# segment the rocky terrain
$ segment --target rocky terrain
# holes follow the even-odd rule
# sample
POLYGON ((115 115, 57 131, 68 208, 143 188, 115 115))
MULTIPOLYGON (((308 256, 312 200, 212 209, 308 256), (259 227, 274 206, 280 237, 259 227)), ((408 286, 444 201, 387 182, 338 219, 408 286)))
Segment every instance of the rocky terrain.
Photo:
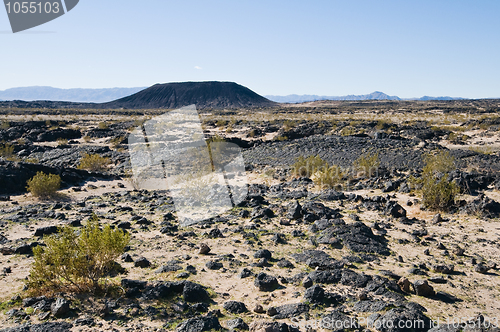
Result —
POLYGON ((499 240, 500 188, 500 132, 499 101, 489 101, 383 102, 320 102, 267 108, 207 109, 200 112, 205 135, 236 143, 241 147, 248 180, 248 195, 242 203, 221 215, 187 227, 180 227, 169 190, 138 190, 132 178, 126 137, 136 127, 162 111, 124 110, 80 110, 1 108, 0 143, 0 290, 2 331, 168 331, 188 332, 218 330, 288 331, 370 330, 375 331, 495 331, 500 314, 499 240), (118 261, 122 269, 107 278, 118 291, 100 295, 56 293, 33 297, 25 286, 33 259, 33 249, 64 224, 80 229, 94 212, 103 222, 131 233, 130 245, 118 261), (432 211, 422 205, 421 193, 412 189, 412 177, 419 177, 425 164, 425 155, 447 150, 455 160, 456 169, 447 176, 461 189, 455 204, 446 211, 432 211), (337 188, 320 188, 311 178, 294 176, 291 169, 298 157, 317 156, 348 171, 366 153, 377 154, 380 163, 372 176, 351 173, 337 188), (26 191, 26 182, 39 171, 61 175, 62 183, 59 198, 39 201, 26 191), (110 161, 105 169, 90 171, 78 167, 84 154, 100 155, 110 161))

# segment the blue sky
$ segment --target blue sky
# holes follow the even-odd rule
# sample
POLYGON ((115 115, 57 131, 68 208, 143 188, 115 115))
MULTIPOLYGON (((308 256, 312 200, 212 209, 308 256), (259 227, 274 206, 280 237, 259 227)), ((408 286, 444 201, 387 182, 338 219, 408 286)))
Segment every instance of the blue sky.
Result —
POLYGON ((384 1, 293 1, 233 0, 229 1, 103 0, 80 0, 79 4, 69 13, 53 21, 25 32, 11 34, 6 11, 0 8, 0 90, 21 86, 44 85, 65 88, 137 87, 166 82, 215 80, 234 81, 264 95, 308 94, 331 95, 366 94, 376 90, 406 98, 426 95, 477 98, 500 97, 500 0, 467 1, 454 0, 384 1))

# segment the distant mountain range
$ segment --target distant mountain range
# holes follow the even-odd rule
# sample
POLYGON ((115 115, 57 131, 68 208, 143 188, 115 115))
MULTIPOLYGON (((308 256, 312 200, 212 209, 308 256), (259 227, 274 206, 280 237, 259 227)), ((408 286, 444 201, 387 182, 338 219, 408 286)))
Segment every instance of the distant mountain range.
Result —
POLYGON ((410 98, 404 99, 397 96, 390 96, 382 92, 376 91, 370 94, 362 95, 332 96, 306 95, 298 95, 294 94, 285 96, 267 95, 265 97, 273 101, 281 103, 298 103, 314 101, 325 100, 351 101, 362 100, 418 100, 422 101, 433 100, 460 100, 465 98, 443 97, 432 97, 426 96, 419 98, 410 98))
POLYGON ((62 89, 45 86, 33 86, 31 87, 25 87, 13 88, 2 91, 0 91, 0 100, 20 100, 27 101, 44 100, 57 101, 80 102, 90 102, 99 103, 112 101, 135 93, 144 89, 146 87, 128 88, 114 88, 92 89, 82 89, 78 88, 74 89, 62 89))
MULTIPOLYGON (((146 87, 126 88, 79 89, 63 89, 44 86, 32 86, 7 89, 0 92, 0 101, 11 101, 15 100, 30 101, 59 101, 83 103, 106 103, 130 96, 146 89, 146 87)), ((281 103, 297 103, 324 100, 354 101, 359 100, 418 100, 422 101, 433 100, 460 100, 465 98, 441 97, 434 97, 426 96, 419 98, 410 98, 404 99, 397 96, 390 96, 382 92, 376 91, 370 94, 362 95, 332 96, 308 95, 299 95, 293 94, 285 96, 269 95, 263 96, 271 101, 281 103)), ((169 89, 163 89, 161 93, 172 93, 171 88, 176 86, 170 86, 169 89)), ((218 91, 212 90, 211 92, 215 93, 218 91)), ((188 84, 193 82, 184 82, 188 84)), ((172 84, 180 84, 178 83, 169 83, 172 84)), ((209 88, 206 92, 210 92, 209 88)), ((180 88, 177 85, 176 89, 180 88)))
MULTIPOLYGON (((139 91, 127 96, 105 102, 72 102, 60 100, 62 96, 52 98, 47 95, 37 97, 33 95, 22 98, 14 98, 14 100, 0 102, 0 107, 33 108, 81 108, 104 109, 173 109, 194 104, 199 109, 227 109, 269 107, 277 106, 276 102, 271 101, 247 88, 234 82, 204 81, 206 82, 186 82, 157 84, 145 89, 140 88, 134 89, 139 91), (20 100, 25 99, 30 101, 20 100)), ((67 94, 65 100, 69 98, 67 94)))

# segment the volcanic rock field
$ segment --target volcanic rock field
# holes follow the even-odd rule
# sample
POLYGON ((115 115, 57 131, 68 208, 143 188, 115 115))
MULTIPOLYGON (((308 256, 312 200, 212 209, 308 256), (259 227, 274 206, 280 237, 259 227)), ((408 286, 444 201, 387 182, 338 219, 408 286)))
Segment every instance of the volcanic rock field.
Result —
POLYGON ((170 94, 164 110, 153 104, 124 106, 127 100, 117 101, 112 109, 90 106, 3 103, 0 109, 0 273, 1 331, 167 331, 192 332, 216 330, 284 331, 495 331, 500 315, 500 125, 499 100, 322 102, 286 105, 261 100, 245 108, 246 100, 220 105, 208 102, 199 110, 204 136, 234 143, 241 147, 249 190, 245 200, 223 214, 183 228, 179 223, 173 199, 168 190, 142 190, 133 182, 127 136, 142 123, 177 106, 170 94), (65 225, 80 230, 94 213, 101 223, 129 232, 131 239, 123 255, 115 261, 119 267, 106 278, 115 291, 102 294, 59 292, 33 295, 26 284, 33 261, 33 250, 65 225), (446 176, 460 189, 453 205, 445 210, 432 210, 422 204, 422 192, 414 188, 412 180, 422 175, 427 156, 448 152, 456 168, 446 176), (378 156, 377 171, 370 175, 348 172, 337 187, 323 188, 310 177, 294 175, 293 166, 300 157, 318 156, 323 160, 348 171, 365 154, 378 156), (60 175, 62 182, 57 198, 39 199, 26 191, 27 181, 40 172, 60 175), (89 170, 78 167, 84 154, 106 157, 109 163, 103 170, 89 170))

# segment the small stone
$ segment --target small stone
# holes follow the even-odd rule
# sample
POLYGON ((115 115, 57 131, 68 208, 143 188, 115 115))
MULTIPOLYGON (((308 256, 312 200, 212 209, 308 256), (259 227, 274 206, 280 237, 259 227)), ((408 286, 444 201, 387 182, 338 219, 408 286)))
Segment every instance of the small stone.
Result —
POLYGON ((363 291, 358 294, 358 298, 361 302, 362 301, 368 300, 368 294, 365 292, 363 291))
POLYGON ((435 224, 443 222, 443 220, 441 216, 441 214, 437 213, 439 214, 434 215, 433 219, 432 220, 433 223, 435 224))
POLYGON ((308 276, 306 276, 302 281, 302 286, 306 288, 312 287, 313 285, 313 280, 308 276))
POLYGON ((436 273, 451 274, 454 272, 454 265, 450 264, 451 265, 433 265, 432 268, 436 273))
POLYGON ((406 293, 410 293, 411 289, 410 288, 410 282, 407 278, 403 277, 398 280, 397 284, 402 291, 406 293))
POLYGON ((251 276, 252 274, 251 270, 247 269, 248 268, 243 268, 239 275, 240 278, 245 278, 251 276))
POLYGON ((239 318, 232 319, 227 321, 226 324, 229 329, 233 330, 237 329, 242 330, 248 330, 249 328, 248 324, 245 323, 242 318, 238 317, 239 318))
POLYGON ((322 303, 325 297, 325 293, 324 289, 320 286, 319 285, 315 285, 311 287, 310 287, 306 290, 304 295, 304 299, 312 303, 322 303))
POLYGON ((255 251, 254 258, 267 258, 265 259, 270 260, 272 258, 272 254, 269 250, 265 249, 261 249, 256 252, 255 251))
POLYGON ((55 302, 51 304, 51 313, 56 317, 61 317, 68 313, 70 310, 70 305, 69 301, 68 301, 63 298, 57 298, 55 302))
POLYGON ((135 267, 146 268, 151 266, 151 264, 149 260, 144 257, 139 257, 139 258, 135 260, 134 265, 135 267))
POLYGON ((199 254, 205 255, 207 254, 211 251, 210 247, 206 244, 205 243, 201 243, 200 245, 199 254))
POLYGON ((466 251, 462 248, 458 246, 457 246, 452 250, 454 251, 452 251, 454 255, 459 256, 463 256, 465 252, 466 251))
POLYGON ((213 270, 217 270, 222 268, 223 266, 223 264, 219 262, 212 261, 208 261, 205 265, 208 269, 213 270))
POLYGON ((259 288, 260 291, 272 291, 278 287, 279 285, 278 280, 273 276, 262 272, 257 275, 257 276, 254 282, 254 285, 259 288))
POLYGON ((127 253, 124 253, 121 257, 122 261, 127 262, 133 262, 133 259, 131 255, 127 253))
POLYGON ((274 307, 270 307, 267 311, 267 315, 270 316, 275 316, 278 312, 276 308, 274 307))
POLYGON ((223 304, 223 308, 229 312, 235 314, 239 314, 248 311, 244 303, 243 302, 235 301, 227 301, 223 304))
POLYGON ((264 313, 265 311, 262 305, 258 304, 254 307, 253 311, 256 313, 264 313))
POLYGON ((429 285, 427 280, 418 280, 413 283, 413 286, 415 290, 416 295, 420 296, 429 297, 434 296, 435 292, 432 286, 429 285))
POLYGON ((481 263, 479 264, 478 264, 474 267, 474 271, 478 273, 484 274, 488 272, 490 269, 491 268, 481 263))

